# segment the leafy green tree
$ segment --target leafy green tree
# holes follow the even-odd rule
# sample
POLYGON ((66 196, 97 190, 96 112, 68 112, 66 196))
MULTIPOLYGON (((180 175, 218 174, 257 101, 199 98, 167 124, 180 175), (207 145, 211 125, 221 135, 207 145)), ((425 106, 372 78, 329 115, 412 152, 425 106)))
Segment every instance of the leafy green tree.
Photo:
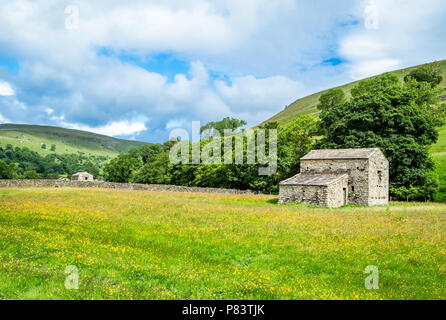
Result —
POLYGON ((42 175, 33 170, 29 170, 29 171, 24 172, 23 177, 25 179, 42 179, 42 175))
POLYGON ((161 153, 166 149, 160 144, 147 144, 149 145, 144 145, 141 147, 130 150, 129 155, 130 155, 144 164, 148 163, 150 160, 151 156, 156 155, 161 153))
POLYGON ((327 92, 321 95, 317 108, 322 111, 327 111, 345 102, 345 94, 343 90, 341 89, 332 89, 327 92))
POLYGON ((48 179, 55 180, 60 178, 60 175, 57 173, 48 173, 45 178, 46 179, 48 179))
POLYGON ((407 75, 405 76, 404 80, 407 81, 411 78, 415 79, 418 82, 425 82, 430 84, 432 88, 436 87, 438 85, 442 82, 443 78, 441 75, 441 71, 439 63, 431 63, 419 67, 412 71, 407 75))
POLYGON ((7 145, 6 149, 0 148, 0 159, 4 159, 5 163, 16 163, 15 175, 24 177, 22 176, 28 171, 33 171, 40 175, 46 179, 51 179, 57 176, 64 175, 70 175, 76 172, 83 171, 87 171, 98 177, 100 173, 101 164, 107 160, 105 157, 86 156, 75 154, 69 154, 59 155, 52 153, 43 157, 38 153, 27 148, 9 147, 7 145))
POLYGON ((5 161, 0 159, 0 179, 12 179, 14 178, 15 170, 15 165, 6 163, 5 161))
POLYGON ((307 116, 302 116, 295 119, 279 130, 278 149, 278 175, 277 179, 280 181, 288 178, 299 172, 300 164, 300 158, 302 157, 310 151, 313 141, 312 133, 314 128, 315 122, 313 117, 307 116))
POLYGON ((42 145, 41 143, 41 148, 45 150, 46 150, 46 145, 44 142, 42 145))
POLYGON ((440 123, 433 107, 422 96, 426 94, 426 87, 421 88, 416 86, 401 83, 397 76, 391 73, 387 73, 378 77, 362 81, 356 87, 351 90, 352 98, 320 114, 319 129, 326 135, 316 144, 316 148, 345 148, 380 147, 390 162, 390 172, 391 194, 395 197, 407 199, 408 189, 414 194, 410 199, 430 199, 435 191, 435 179, 432 179, 433 163, 427 148, 438 140, 437 128, 440 123))
POLYGON ((57 145, 53 144, 52 143, 51 148, 50 150, 54 152, 56 151, 56 146, 57 145))
POLYGON ((90 161, 86 161, 86 162, 79 166, 78 165, 78 170, 75 171, 78 172, 87 172, 91 174, 95 177, 98 177, 100 174, 98 167, 90 161))
POLYGON ((114 182, 125 183, 131 182, 131 178, 134 171, 141 167, 141 163, 133 157, 127 154, 120 154, 117 158, 113 159, 110 163, 106 165, 104 169, 105 177, 106 181, 114 182))
POLYGON ((168 184, 169 156, 169 152, 164 152, 159 154, 153 154, 149 157, 144 165, 136 171, 134 173, 133 182, 137 183, 150 184, 168 184))
POLYGON ((224 134, 224 130, 229 129, 227 130, 232 130, 234 131, 247 125, 246 121, 228 117, 227 117, 222 120, 217 122, 210 122, 204 126, 201 127, 200 132, 201 133, 202 133, 206 130, 210 130, 212 133, 214 130, 219 132, 221 136, 224 134))

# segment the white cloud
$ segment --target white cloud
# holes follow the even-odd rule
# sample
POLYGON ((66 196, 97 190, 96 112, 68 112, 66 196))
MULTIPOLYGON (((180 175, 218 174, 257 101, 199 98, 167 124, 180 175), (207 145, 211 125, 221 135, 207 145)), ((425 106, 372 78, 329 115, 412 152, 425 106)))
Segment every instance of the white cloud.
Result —
POLYGON ((282 76, 276 76, 258 79, 252 76, 247 76, 231 79, 232 84, 228 85, 223 81, 215 81, 217 92, 233 112, 276 112, 281 110, 286 105, 294 101, 296 97, 300 96, 303 90, 303 86, 299 83, 282 76))
POLYGON ((380 57, 386 54, 386 49, 384 44, 379 38, 368 35, 359 34, 347 37, 341 42, 340 50, 340 54, 349 59, 359 60, 362 59, 367 59, 371 57, 380 57))
POLYGON ((227 51, 241 34, 237 33, 225 18, 218 14, 210 3, 198 1, 195 7, 185 9, 179 2, 176 10, 168 7, 170 6, 150 3, 131 4, 126 7, 116 6, 110 10, 97 10, 97 14, 86 17, 81 24, 82 31, 92 32, 92 40, 96 43, 118 49, 126 48, 128 50, 136 49, 142 51, 164 50, 168 48, 172 50, 205 50, 209 52, 215 52, 223 49, 227 51))
POLYGON ((12 88, 10 84, 8 82, 0 81, 0 96, 11 96, 15 94, 15 92, 12 88))
POLYGON ((305 94, 348 82, 353 79, 445 57, 446 45, 444 41, 446 2, 441 0, 374 1, 380 14, 378 30, 366 30, 362 13, 369 2, 352 0, 337 1, 257 0, 146 0, 94 0, 78 0, 73 3, 79 7, 80 21, 78 30, 65 30, 65 2, 50 0, 17 0, 0 7, 0 54, 20 57, 20 68, 16 75, 8 77, 1 75, 15 94, 14 98, 0 97, 2 114, 14 121, 29 121, 58 124, 64 122, 78 127, 116 135, 141 133, 149 141, 167 140, 166 130, 176 124, 188 123, 192 120, 212 121, 229 115, 248 120, 250 125, 256 125, 281 110, 286 105, 305 94), (191 65, 190 71, 167 77, 162 71, 154 72, 150 63, 141 68, 133 62, 133 58, 149 61, 160 54, 166 54, 191 65), (330 58, 343 58, 347 62, 337 66, 327 66, 320 62, 330 58), (114 55, 99 54, 105 48, 114 55), (119 59, 120 54, 130 58, 124 62, 119 59), (148 132, 141 132, 146 125, 147 121, 148 132))
POLYGON ((168 130, 171 130, 177 128, 185 128, 190 125, 186 121, 182 120, 178 120, 175 119, 171 120, 167 123, 165 128, 168 130))
POLYGON ((1 113, 0 116, 0 123, 7 123, 12 122, 7 118, 5 118, 1 113))
POLYGON ((63 123, 64 126, 68 128, 86 131, 109 136, 122 136, 127 137, 136 135, 146 130, 145 122, 136 120, 130 121, 127 120, 123 121, 118 121, 112 122, 106 125, 97 127, 91 127, 86 125, 69 123, 63 123))
POLYGON ((371 60, 359 61, 352 65, 351 72, 351 77, 356 80, 364 79, 364 78, 380 74, 394 70, 398 69, 401 63, 399 60, 391 59, 379 59, 377 60, 371 60))
POLYGON ((355 80, 404 67, 406 67, 446 58, 444 54, 446 47, 438 43, 443 36, 443 32, 445 28, 444 17, 446 10, 446 2, 441 0, 428 0, 422 3, 415 1, 396 1, 376 0, 374 1, 363 1, 357 5, 358 18, 362 22, 349 33, 345 34, 341 39, 338 52, 344 58, 348 61, 347 65, 350 76, 355 80), (367 13, 366 9, 371 4, 376 7, 379 21, 375 28, 366 28, 367 13))

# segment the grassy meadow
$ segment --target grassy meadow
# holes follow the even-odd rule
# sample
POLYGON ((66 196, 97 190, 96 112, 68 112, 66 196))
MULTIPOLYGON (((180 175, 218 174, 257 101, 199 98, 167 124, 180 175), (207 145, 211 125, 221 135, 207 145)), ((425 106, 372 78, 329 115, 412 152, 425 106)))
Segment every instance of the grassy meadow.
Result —
POLYGON ((446 299, 446 204, 393 203, 388 207, 348 207, 337 209, 318 208, 301 205, 278 205, 276 196, 227 195, 133 191, 74 189, 0 189, 0 299, 446 299), (364 270, 369 264, 379 267, 379 290, 366 290, 364 270), (66 290, 64 283, 67 276, 64 271, 71 264, 79 269, 79 290, 66 290))
POLYGON ((443 127, 439 133, 439 139, 437 143, 431 147, 430 152, 435 162, 435 171, 438 176, 440 185, 440 189, 435 196, 435 201, 445 201, 446 197, 446 127, 443 127))

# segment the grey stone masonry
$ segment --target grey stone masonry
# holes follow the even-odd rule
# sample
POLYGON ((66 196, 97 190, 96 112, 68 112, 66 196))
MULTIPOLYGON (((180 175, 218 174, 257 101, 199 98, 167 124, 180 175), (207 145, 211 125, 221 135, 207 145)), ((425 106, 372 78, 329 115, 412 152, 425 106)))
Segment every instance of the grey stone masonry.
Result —
POLYGON ((93 175, 92 175, 87 172, 79 172, 77 173, 72 175, 71 180, 74 181, 93 181, 94 179, 93 175))
POLYGON ((47 188, 97 188, 108 189, 131 190, 161 191, 172 192, 210 193, 221 194, 245 194, 249 195, 256 194, 260 194, 260 192, 245 190, 211 188, 188 187, 169 185, 158 185, 138 184, 116 183, 100 181, 73 181, 60 179, 58 180, 0 180, 0 188, 40 188, 38 187, 47 188))
POLYGON ((295 202, 318 206, 335 207, 339 207, 345 205, 347 201, 348 187, 348 174, 342 174, 338 175, 332 174, 317 174, 311 175, 301 174, 285 181, 280 184, 279 203, 280 204, 295 202))
MULTIPOLYGON (((384 205, 388 204, 389 198, 389 163, 379 148, 371 148, 369 149, 351 149, 329 150, 314 150, 301 159, 301 173, 294 177, 285 181, 280 184, 280 193, 283 197, 279 199, 279 203, 298 202, 309 203, 331 207, 335 207, 346 204, 363 205, 367 206, 372 205, 384 205), (306 185, 306 181, 311 179, 318 174, 321 180, 319 183, 327 186, 327 194, 326 198, 319 197, 310 201, 296 194, 291 194, 287 185, 291 181, 296 181, 295 184, 301 187, 306 185), (333 183, 331 177, 343 174, 347 176, 347 186, 341 183, 333 183)), ((297 189, 295 187, 293 192, 302 192, 303 188, 297 189)))

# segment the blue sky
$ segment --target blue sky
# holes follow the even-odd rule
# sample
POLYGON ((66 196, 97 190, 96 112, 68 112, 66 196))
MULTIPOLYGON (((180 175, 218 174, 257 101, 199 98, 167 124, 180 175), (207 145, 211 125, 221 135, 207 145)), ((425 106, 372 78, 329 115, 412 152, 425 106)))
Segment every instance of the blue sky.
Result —
POLYGON ((124 138, 155 142, 167 141, 170 130, 180 127, 188 129, 193 121, 215 121, 227 116, 248 120, 249 125, 256 125, 273 115, 298 98, 324 89, 384 72, 446 58, 446 43, 444 39, 446 4, 445 0, 345 1, 261 0, 170 0, 156 1, 80 0, 62 1, 40 0, 3 1, 0 9, 0 122, 54 125, 91 131, 124 138))

